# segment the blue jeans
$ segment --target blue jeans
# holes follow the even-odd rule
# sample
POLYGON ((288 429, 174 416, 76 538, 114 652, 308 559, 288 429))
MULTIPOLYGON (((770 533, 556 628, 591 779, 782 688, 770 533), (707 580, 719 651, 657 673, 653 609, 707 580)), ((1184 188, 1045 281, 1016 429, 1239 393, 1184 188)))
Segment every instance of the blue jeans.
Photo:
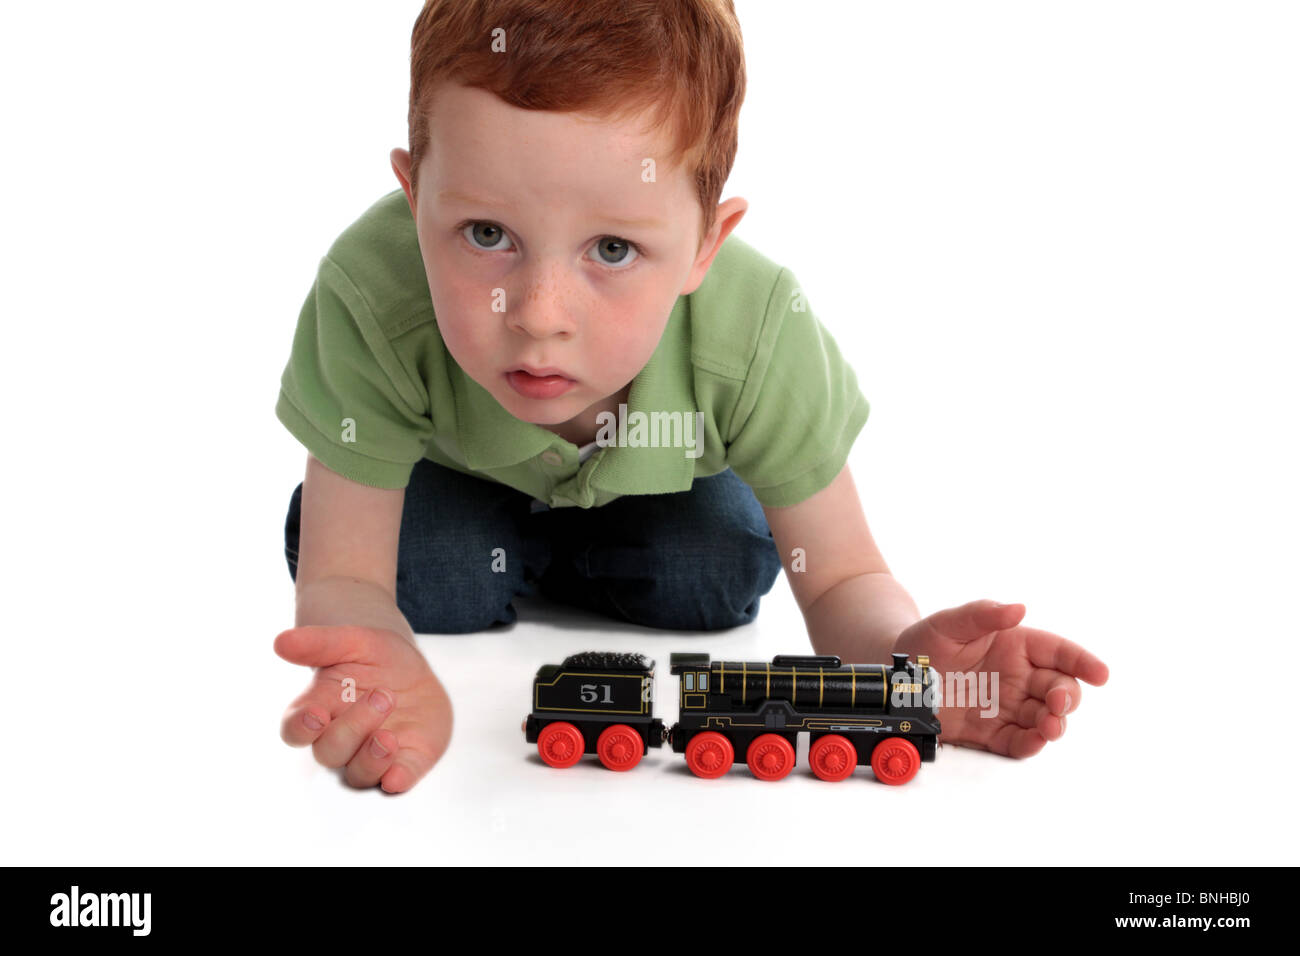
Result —
MULTIPOLYGON (((531 497, 506 485, 457 472, 425 459, 415 465, 405 495, 398 551, 397 604, 416 633, 466 633, 516 621, 513 597, 536 594, 624 621, 662 629, 715 630, 750 623, 757 615, 761 596, 771 590, 781 565, 765 516, 752 491, 731 470, 695 480, 690 490, 666 495, 623 496, 602 507, 530 510, 531 497)), ((290 573, 296 580, 302 484, 292 494, 285 530, 285 547, 290 573)))

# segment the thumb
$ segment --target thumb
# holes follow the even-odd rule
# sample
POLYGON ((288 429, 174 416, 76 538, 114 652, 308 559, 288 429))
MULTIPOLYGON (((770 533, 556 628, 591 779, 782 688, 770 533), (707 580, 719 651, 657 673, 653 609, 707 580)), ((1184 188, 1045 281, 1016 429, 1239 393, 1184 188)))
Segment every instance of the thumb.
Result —
POLYGON ((1022 620, 1026 609, 1023 604, 1002 604, 986 599, 970 602, 960 606, 939 611, 929 617, 932 627, 944 637, 959 643, 967 643, 986 636, 995 631, 1013 627, 1022 620))
POLYGON ((306 625, 283 631, 275 638, 273 649, 277 655, 292 663, 317 667, 325 667, 340 663, 365 660, 368 656, 370 634, 365 627, 329 625, 306 625))

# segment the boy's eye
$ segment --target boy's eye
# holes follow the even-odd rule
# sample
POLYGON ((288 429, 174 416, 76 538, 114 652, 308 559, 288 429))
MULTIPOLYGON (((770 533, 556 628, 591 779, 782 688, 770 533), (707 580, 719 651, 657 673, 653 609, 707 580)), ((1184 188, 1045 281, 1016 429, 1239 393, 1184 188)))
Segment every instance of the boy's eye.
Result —
POLYGON ((639 254, 635 246, 629 242, 612 236, 603 237, 592 247, 599 257, 599 261, 605 265, 623 268, 635 261, 639 254))
POLYGON ((509 241, 501 227, 487 222, 474 222, 466 225, 462 231, 469 242, 477 248, 487 251, 502 251, 513 247, 498 245, 502 240, 509 241))
MULTIPOLYGON (((594 261, 616 270, 626 268, 641 255, 634 243, 612 236, 601 238, 592 248, 594 261)), ((490 222, 475 221, 464 224, 460 232, 473 247, 482 251, 508 251, 514 247, 502 228, 490 222)))

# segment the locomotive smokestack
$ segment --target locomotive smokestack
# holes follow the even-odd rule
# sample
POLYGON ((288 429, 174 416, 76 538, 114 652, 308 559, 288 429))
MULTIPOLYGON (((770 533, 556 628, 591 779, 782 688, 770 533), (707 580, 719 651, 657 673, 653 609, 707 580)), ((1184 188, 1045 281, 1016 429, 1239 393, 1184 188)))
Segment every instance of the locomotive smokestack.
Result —
POLYGON ((908 655, 904 653, 892 653, 893 663, 893 668, 897 670, 901 669, 905 670, 908 660, 908 655))

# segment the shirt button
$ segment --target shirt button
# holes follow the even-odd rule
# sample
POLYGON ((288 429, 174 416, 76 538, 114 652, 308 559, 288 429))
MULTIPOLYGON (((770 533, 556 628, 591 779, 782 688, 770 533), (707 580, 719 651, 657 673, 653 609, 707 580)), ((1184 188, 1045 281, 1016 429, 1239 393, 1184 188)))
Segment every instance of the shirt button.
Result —
POLYGON ((548 465, 555 466, 561 464, 563 460, 560 454, 553 450, 547 450, 541 454, 541 460, 548 465))

